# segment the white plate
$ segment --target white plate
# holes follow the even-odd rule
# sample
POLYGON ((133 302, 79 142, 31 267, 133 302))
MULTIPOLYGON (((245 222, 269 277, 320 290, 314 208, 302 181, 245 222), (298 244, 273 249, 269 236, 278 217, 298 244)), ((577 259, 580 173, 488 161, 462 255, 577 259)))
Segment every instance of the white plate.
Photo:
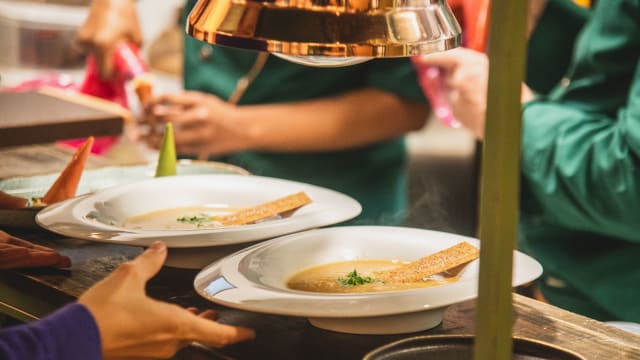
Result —
POLYGON ((39 225, 53 232, 76 238, 102 242, 146 246, 157 240, 163 240, 169 248, 188 248, 233 245, 270 238, 312 228, 338 223, 353 218, 361 212, 361 207, 357 201, 343 194, 327 189, 303 183, 272 178, 255 176, 218 174, 214 175, 191 175, 156 178, 118 186, 106 189, 49 206, 38 213, 36 220, 39 225), (300 191, 306 192, 313 202, 302 207, 289 217, 264 221, 259 223, 239 226, 186 230, 152 230, 123 228, 120 224, 129 217, 158 210, 205 204, 221 204, 236 207, 249 207, 300 191))
MULTIPOLYGON (((266 241, 235 253, 212 264, 200 272, 194 280, 194 287, 201 296, 218 304, 249 311, 294 316, 308 317, 314 326, 341 332, 367 334, 387 334, 419 331, 434 327, 442 321, 442 315, 447 306, 476 297, 479 259, 467 265, 459 281, 427 288, 390 292, 351 294, 331 294, 306 292, 287 289, 286 282, 293 274, 308 267, 334 262, 361 259, 384 259, 413 260, 464 241, 479 247, 479 240, 453 234, 413 228, 370 226, 345 226, 306 231, 266 241)), ((542 266, 531 257, 519 252, 514 252, 514 286, 529 282, 541 275, 542 266)))
MULTIPOLYGON (((155 173, 155 165, 135 165, 131 166, 112 166, 96 169, 87 169, 83 171, 76 194, 80 195, 89 193, 114 186, 153 178, 155 173)), ((12 195, 29 199, 42 197, 61 173, 0 179, 0 190, 12 195)), ((228 174, 249 175, 248 171, 239 167, 224 163, 208 161, 199 161, 184 159, 180 159, 177 164, 177 175, 210 174, 228 174)), ((35 217, 42 207, 38 206, 19 209, 0 209, 0 227, 6 226, 11 227, 26 227, 37 228, 35 217)))

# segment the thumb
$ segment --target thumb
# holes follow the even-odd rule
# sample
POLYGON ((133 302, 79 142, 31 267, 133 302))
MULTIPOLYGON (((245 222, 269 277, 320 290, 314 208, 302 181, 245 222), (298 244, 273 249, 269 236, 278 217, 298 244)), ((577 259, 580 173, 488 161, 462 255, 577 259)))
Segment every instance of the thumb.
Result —
POLYGON ((131 262, 131 267, 136 269, 135 274, 142 280, 147 281, 157 274, 163 265, 167 255, 167 250, 166 245, 162 242, 156 241, 145 251, 131 262))

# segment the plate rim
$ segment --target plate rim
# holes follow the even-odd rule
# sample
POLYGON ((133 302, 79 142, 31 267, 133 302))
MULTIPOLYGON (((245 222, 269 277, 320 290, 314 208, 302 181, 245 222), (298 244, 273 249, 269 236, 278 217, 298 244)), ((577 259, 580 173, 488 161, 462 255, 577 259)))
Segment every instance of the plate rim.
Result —
POLYGON ((99 242, 134 245, 149 244, 155 239, 170 241, 177 238, 186 239, 182 243, 166 245, 170 248, 184 248, 229 245, 262 240, 293 233, 316 227, 331 225, 350 220, 358 216, 362 211, 362 206, 357 200, 350 196, 328 188, 296 181, 264 176, 231 174, 189 174, 172 177, 166 177, 146 179, 99 190, 95 192, 75 197, 62 202, 50 205, 39 211, 35 218, 36 223, 45 229, 64 236, 99 242), (135 230, 100 223, 95 227, 90 227, 88 221, 70 215, 75 208, 94 198, 99 198, 118 192, 127 187, 143 186, 149 182, 182 180, 187 181, 204 178, 228 179, 258 183, 265 181, 304 188, 307 192, 315 192, 340 198, 342 202, 338 207, 343 212, 337 212, 333 209, 321 209, 317 212, 306 214, 302 217, 292 217, 275 221, 231 227, 187 230, 135 230), (262 230, 270 230, 269 235, 254 237, 249 239, 217 240, 208 239, 208 244, 195 245, 187 240, 193 238, 253 231, 256 232, 262 230), (63 228, 55 223, 65 220, 63 228), (324 220, 316 219, 324 215, 324 220), (64 209, 68 210, 62 215, 64 209))
MULTIPOLYGON (((292 290, 286 291, 267 289, 259 286, 250 290, 265 294, 277 294, 276 298, 282 300, 298 300, 303 297, 310 302, 309 310, 296 311, 269 306, 256 305, 245 300, 229 301, 215 296, 227 290, 221 291, 213 295, 208 295, 202 290, 198 288, 198 282, 218 264, 222 268, 225 263, 231 261, 237 264, 249 253, 298 236, 313 236, 314 233, 339 231, 357 231, 363 229, 370 229, 377 230, 388 229, 395 231, 419 232, 424 234, 433 233, 455 237, 463 241, 469 241, 475 246, 480 246, 480 239, 441 231, 411 227, 372 225, 337 226, 313 229, 282 236, 256 244, 215 261, 198 272, 193 281, 193 287, 197 294, 208 301, 240 310, 271 314, 317 318, 361 318, 393 315, 441 309, 460 302, 477 298, 477 277, 460 282, 443 285, 449 287, 463 287, 472 282, 469 294, 442 301, 433 306, 425 307, 415 306, 411 309, 402 309, 395 306, 384 311, 379 311, 372 314, 367 314, 360 312, 338 314, 331 312, 314 312, 313 301, 317 305, 317 299, 309 299, 312 295, 321 298, 320 302, 325 303, 333 301, 340 302, 344 305, 351 301, 401 297, 422 298, 426 293, 433 292, 434 287, 389 292, 354 294, 326 294, 304 295, 305 292, 292 290)), ((514 286, 520 285, 538 278, 542 273, 542 265, 532 257, 514 249, 514 275, 517 264, 515 260, 519 258, 518 263, 527 262, 535 267, 527 277, 514 286)), ((221 270, 220 275, 226 282, 230 281, 221 270)), ((246 284, 230 284, 236 288, 246 284)), ((479 262, 478 258, 473 262, 479 262)))

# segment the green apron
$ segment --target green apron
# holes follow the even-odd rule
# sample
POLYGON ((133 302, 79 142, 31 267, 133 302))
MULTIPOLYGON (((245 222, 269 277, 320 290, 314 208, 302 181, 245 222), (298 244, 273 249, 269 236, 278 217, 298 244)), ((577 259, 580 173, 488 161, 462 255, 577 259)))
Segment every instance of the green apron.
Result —
MULTIPOLYGON (((309 153, 282 153, 255 151, 235 153, 216 160, 225 161, 245 168, 254 174, 287 179, 323 186, 352 196, 362 204, 363 212, 354 223, 395 225, 402 223, 406 212, 407 200, 406 152, 404 137, 344 151, 309 153)), ((404 98, 426 102, 417 81, 415 72, 409 59, 374 60, 358 65, 340 68, 315 68, 294 64, 270 55, 260 74, 250 86, 240 101, 240 105, 290 102, 333 96, 349 91, 369 87, 386 90, 404 98)), ((256 57, 256 52, 206 44, 186 35, 185 42, 184 84, 186 89, 206 92, 227 99, 235 87, 238 79, 246 74, 253 64, 256 57)), ((190 1, 187 10, 193 6, 196 1, 190 1)), ((392 117, 387 121, 397 121, 392 117)))
POLYGON ((598 2, 589 20, 580 34, 565 80, 548 95, 525 105, 523 115, 521 248, 539 260, 545 269, 540 283, 543 295, 556 305, 601 320, 620 320, 640 322, 640 33, 640 0, 609 0, 598 2))

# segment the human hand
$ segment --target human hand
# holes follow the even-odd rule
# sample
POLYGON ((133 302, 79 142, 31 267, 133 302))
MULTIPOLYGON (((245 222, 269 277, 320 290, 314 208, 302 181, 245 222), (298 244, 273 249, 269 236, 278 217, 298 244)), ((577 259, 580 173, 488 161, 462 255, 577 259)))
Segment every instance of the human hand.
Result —
POLYGON ((72 265, 69 258, 58 253, 53 249, 39 245, 34 244, 28 241, 12 236, 4 231, 0 231, 0 269, 28 268, 39 267, 46 267, 67 268, 72 265))
POLYGON ((114 358, 169 358, 183 347, 193 342, 197 342, 215 347, 220 347, 242 341, 253 339, 255 335, 251 329, 226 325, 207 319, 213 314, 209 311, 200 316, 179 306, 151 299, 145 293, 145 283, 158 272, 164 263, 167 253, 166 245, 157 241, 142 254, 132 261, 121 265, 111 274, 91 288, 80 297, 78 302, 86 306, 94 317, 100 332, 103 355, 105 359, 114 358))
POLYGON ((487 56, 483 53, 463 48, 456 49, 422 56, 414 60, 424 65, 440 67, 443 71, 447 92, 447 99, 454 115, 457 120, 474 134, 477 138, 482 139, 484 134, 489 65, 487 56))
POLYGON ((131 42, 137 46, 141 45, 142 39, 140 27, 136 11, 135 2, 132 0, 94 0, 91 5, 87 19, 78 32, 77 37, 78 43, 86 50, 93 54, 99 69, 101 77, 106 79, 111 77, 113 73, 113 57, 116 46, 123 41, 131 42))
POLYGON ((0 191, 0 209, 8 209, 10 210, 24 208, 28 203, 28 199, 20 197, 15 196, 2 191, 0 191))
POLYGON ((141 139, 154 148, 159 148, 162 141, 162 135, 155 130, 159 123, 172 123, 174 128, 174 139, 177 152, 183 154, 195 154, 202 160, 206 160, 209 155, 218 155, 248 149, 251 143, 250 130, 237 121, 232 119, 238 108, 213 95, 192 91, 181 92, 181 93, 161 95, 151 100, 146 106, 144 122, 148 123, 151 131, 141 139))

